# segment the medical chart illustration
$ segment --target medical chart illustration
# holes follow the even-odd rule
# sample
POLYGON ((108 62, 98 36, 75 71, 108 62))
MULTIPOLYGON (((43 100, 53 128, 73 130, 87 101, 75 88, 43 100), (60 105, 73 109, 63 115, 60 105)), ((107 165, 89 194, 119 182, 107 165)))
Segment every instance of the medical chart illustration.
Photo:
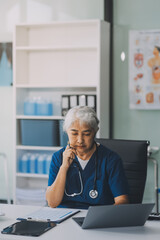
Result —
POLYGON ((149 30, 141 31, 131 30, 129 33, 129 95, 130 101, 129 105, 131 109, 160 109, 160 30, 149 30))

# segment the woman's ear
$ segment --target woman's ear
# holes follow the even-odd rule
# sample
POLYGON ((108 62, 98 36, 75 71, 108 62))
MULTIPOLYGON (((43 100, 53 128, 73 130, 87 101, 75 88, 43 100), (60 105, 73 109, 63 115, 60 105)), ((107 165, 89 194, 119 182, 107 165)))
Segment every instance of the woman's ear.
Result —
POLYGON ((95 132, 95 136, 96 135, 99 129, 99 126, 95 132))
POLYGON ((94 136, 95 139, 96 137, 96 135, 99 129, 99 128, 95 131, 94 136))

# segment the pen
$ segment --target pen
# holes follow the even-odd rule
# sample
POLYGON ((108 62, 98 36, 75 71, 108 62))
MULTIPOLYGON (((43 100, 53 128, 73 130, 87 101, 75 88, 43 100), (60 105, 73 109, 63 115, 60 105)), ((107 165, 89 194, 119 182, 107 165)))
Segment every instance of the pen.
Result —
POLYGON ((58 218, 60 219, 66 216, 67 216, 67 215, 72 213, 72 211, 69 212, 58 218))
POLYGON ((28 217, 27 220, 30 221, 44 222, 50 222, 52 220, 48 219, 45 220, 43 219, 44 220, 35 218, 28 217))

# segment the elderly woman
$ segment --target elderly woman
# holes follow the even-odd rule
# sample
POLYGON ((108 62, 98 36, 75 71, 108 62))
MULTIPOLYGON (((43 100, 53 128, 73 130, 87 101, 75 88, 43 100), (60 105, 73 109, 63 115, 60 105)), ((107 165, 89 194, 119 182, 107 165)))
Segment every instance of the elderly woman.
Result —
POLYGON ((46 198, 50 207, 54 207, 61 206, 59 207, 78 208, 87 209, 89 206, 94 205, 121 204, 128 203, 128 185, 124 173, 120 157, 115 153, 102 145, 95 142, 95 136, 99 128, 98 127, 99 121, 93 109, 86 106, 84 107, 79 106, 70 109, 66 115, 63 128, 67 132, 69 140, 68 145, 55 153, 53 155, 50 167, 48 186, 46 193, 46 198))

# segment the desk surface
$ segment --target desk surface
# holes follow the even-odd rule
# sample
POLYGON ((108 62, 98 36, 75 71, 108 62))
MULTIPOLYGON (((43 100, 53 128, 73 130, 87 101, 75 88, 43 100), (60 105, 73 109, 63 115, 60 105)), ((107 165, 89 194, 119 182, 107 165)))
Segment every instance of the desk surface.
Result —
MULTIPOLYGON (((72 240, 86 240, 90 239, 95 240, 99 239, 101 240, 105 239, 116 240, 136 240, 143 240, 141 239, 150 240, 155 240, 159 239, 160 233, 160 221, 147 221, 145 225, 141 227, 136 227, 114 228, 92 229, 82 230, 79 226, 70 218, 58 225, 54 228, 43 234, 37 239, 47 240, 54 239, 62 240, 67 239, 72 240)), ((5 212, 5 216, 0 216, 0 232, 6 227, 15 222, 17 217, 30 213, 40 208, 41 207, 30 206, 14 205, 0 204, 0 208, 2 212, 5 212)), ((31 239, 36 239, 38 238, 33 237, 29 237, 0 234, 0 240, 3 239, 24 239, 28 240, 31 239)), ((75 216, 86 216, 86 211, 82 211, 75 216)))

